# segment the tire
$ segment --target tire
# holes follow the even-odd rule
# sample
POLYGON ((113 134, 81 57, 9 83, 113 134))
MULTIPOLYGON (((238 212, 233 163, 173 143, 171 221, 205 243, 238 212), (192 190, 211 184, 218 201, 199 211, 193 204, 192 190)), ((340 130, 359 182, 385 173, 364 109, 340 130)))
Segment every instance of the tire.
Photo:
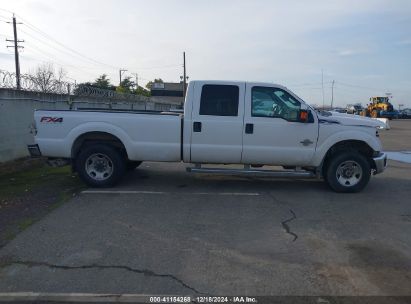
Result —
POLYGON ((77 171, 81 179, 88 185, 92 187, 107 187, 115 185, 123 176, 125 172, 125 162, 120 151, 108 145, 100 144, 94 144, 82 148, 75 161, 77 171))
POLYGON ((126 170, 128 171, 132 171, 134 170, 141 165, 142 161, 128 161, 126 164, 126 170))
POLYGON ((370 163, 368 161, 365 156, 356 151, 343 151, 331 156, 326 169, 325 179, 327 183, 335 192, 346 193, 352 193, 362 191, 368 183, 370 179, 371 171, 370 163))

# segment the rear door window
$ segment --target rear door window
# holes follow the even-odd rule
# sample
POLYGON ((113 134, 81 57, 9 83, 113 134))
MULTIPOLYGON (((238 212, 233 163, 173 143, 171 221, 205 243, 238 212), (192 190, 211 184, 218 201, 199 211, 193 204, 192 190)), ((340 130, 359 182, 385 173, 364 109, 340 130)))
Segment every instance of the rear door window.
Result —
POLYGON ((239 98, 239 87, 234 85, 203 85, 202 90, 200 104, 200 115, 225 116, 238 116, 239 98))

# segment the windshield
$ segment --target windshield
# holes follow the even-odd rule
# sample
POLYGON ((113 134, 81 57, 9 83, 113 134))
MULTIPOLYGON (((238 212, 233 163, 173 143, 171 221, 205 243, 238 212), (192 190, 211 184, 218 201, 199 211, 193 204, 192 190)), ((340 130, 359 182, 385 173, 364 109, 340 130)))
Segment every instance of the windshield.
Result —
POLYGON ((375 97, 374 100, 375 102, 380 103, 388 103, 388 97, 375 97))

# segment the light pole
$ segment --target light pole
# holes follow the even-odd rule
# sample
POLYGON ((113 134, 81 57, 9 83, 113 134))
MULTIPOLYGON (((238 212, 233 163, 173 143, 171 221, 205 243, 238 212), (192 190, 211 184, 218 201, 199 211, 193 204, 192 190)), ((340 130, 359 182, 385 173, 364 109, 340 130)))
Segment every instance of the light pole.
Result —
POLYGON ((120 81, 119 86, 121 86, 122 78, 123 73, 127 71, 126 69, 120 69, 119 72, 119 79, 120 81))

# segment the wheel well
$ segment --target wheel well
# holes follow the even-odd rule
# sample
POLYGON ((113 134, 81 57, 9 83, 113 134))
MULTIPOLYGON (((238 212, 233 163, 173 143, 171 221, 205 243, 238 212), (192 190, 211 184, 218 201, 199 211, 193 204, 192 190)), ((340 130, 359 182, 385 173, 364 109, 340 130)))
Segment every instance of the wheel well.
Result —
POLYGON ((81 150, 81 148, 88 144, 97 143, 102 143, 107 144, 120 150, 124 157, 128 159, 127 151, 124 145, 120 139, 113 135, 109 133, 103 132, 88 132, 79 136, 74 142, 72 146, 71 155, 71 159, 75 159, 78 154, 81 150))
POLYGON ((324 158, 322 168, 322 172, 323 176, 325 176, 324 174, 327 167, 328 162, 330 159, 332 155, 341 151, 354 150, 359 152, 369 160, 372 168, 375 166, 371 160, 373 156, 374 152, 374 151, 366 142, 358 140, 346 140, 337 143, 332 146, 327 152, 324 158))

